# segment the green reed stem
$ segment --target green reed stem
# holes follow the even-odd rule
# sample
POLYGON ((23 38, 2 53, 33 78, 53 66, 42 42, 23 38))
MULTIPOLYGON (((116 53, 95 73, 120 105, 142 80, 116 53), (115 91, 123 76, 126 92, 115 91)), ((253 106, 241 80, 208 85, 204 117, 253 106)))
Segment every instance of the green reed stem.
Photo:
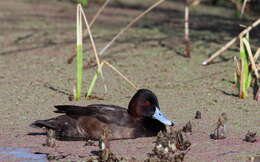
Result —
POLYGON ((86 98, 90 97, 91 96, 95 85, 97 80, 98 76, 101 75, 102 72, 103 62, 100 64, 100 69, 97 69, 97 70, 93 78, 87 93, 86 98))
POLYGON ((81 96, 82 83, 83 73, 83 49, 82 45, 77 45, 77 56, 76 60, 77 60, 76 66, 77 70, 77 79, 76 94, 76 98, 74 99, 79 100, 81 96))
POLYGON ((81 7, 79 4, 77 7, 77 26, 76 30, 77 34, 77 47, 76 45, 77 51, 77 56, 76 60, 77 60, 76 65, 77 75, 76 92, 75 100, 80 100, 81 96, 82 83, 83 67, 83 51, 82 34, 82 16, 80 11, 81 7))

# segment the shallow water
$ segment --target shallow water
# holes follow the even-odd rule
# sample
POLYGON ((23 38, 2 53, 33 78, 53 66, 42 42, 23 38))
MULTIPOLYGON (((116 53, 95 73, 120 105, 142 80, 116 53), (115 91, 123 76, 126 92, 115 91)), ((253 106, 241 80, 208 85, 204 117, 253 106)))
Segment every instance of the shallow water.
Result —
POLYGON ((24 161, 42 162, 46 162, 47 160, 47 156, 44 154, 34 154, 30 152, 30 149, 26 148, 18 148, 4 147, 0 147, 0 159, 2 160, 15 160, 24 161))

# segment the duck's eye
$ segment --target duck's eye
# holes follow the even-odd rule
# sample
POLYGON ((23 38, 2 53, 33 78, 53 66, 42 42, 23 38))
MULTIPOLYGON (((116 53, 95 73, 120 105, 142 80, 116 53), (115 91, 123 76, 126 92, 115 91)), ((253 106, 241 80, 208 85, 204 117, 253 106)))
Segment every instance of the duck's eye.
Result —
POLYGON ((144 104, 145 106, 149 106, 150 104, 150 102, 149 101, 145 101, 144 104))

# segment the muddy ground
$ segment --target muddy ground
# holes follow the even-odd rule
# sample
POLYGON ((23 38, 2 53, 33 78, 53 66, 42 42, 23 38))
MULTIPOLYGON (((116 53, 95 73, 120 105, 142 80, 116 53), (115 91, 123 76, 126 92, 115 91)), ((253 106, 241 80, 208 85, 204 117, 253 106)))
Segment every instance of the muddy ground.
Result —
MULTIPOLYGON (((194 145, 185 158, 186 161, 244 161, 251 155, 260 154, 260 112, 259 103, 253 100, 252 88, 248 98, 240 100, 237 96, 237 89, 233 87, 234 75, 234 70, 233 56, 238 55, 239 48, 235 45, 218 58, 209 66, 201 66, 202 61, 239 33, 242 29, 238 24, 250 25, 256 18, 248 18, 244 20, 238 20, 234 15, 234 10, 224 6, 220 7, 201 5, 191 9, 191 24, 192 58, 183 58, 183 5, 178 2, 167 1, 151 12, 128 31, 105 53, 104 58, 116 67, 139 87, 150 89, 156 93, 159 99, 161 109, 168 117, 180 125, 191 120, 193 125, 193 135, 189 138, 194 145), (226 112, 229 118, 228 125, 228 137, 224 140, 214 141, 209 139, 209 134, 214 128, 217 117, 222 112, 226 112), (258 131, 257 143, 247 143, 242 140, 248 130, 258 131), (202 120, 193 120, 196 110, 202 111, 202 120)), ((58 142, 56 149, 43 146, 45 139, 40 130, 30 128, 29 124, 35 120, 49 118, 55 116, 53 105, 60 104, 68 104, 87 105, 93 103, 101 103, 114 104, 126 107, 135 90, 109 68, 104 68, 105 83, 108 87, 108 92, 104 94, 103 81, 99 80, 93 94, 105 100, 94 100, 69 101, 68 96, 72 91, 75 81, 75 61, 71 64, 67 64, 67 60, 75 51, 75 24, 76 6, 66 1, 11 0, 0 2, 0 93, 0 147, 28 148, 33 152, 48 153, 67 156, 63 160, 84 160, 91 156, 95 156, 98 146, 84 146, 84 142, 58 142)), ((123 27, 133 18, 154 2, 150 0, 145 3, 136 1, 125 2, 124 4, 112 3, 98 19, 92 28, 97 46, 99 50, 123 27)), ((140 160, 145 158, 152 149, 155 138, 142 138, 133 140, 112 141, 112 151, 121 156, 134 157, 140 160)), ((260 44, 260 26, 251 32, 251 39, 254 51, 260 44)), ((95 69, 91 68, 84 71, 84 85, 83 92, 86 92, 95 69)), ((92 19, 100 4, 91 4, 86 11, 88 19, 92 19)), ((93 57, 93 53, 87 40, 85 42, 86 62, 93 57)), ((22 160, 14 157, 0 155, 0 161, 18 161, 22 160)))

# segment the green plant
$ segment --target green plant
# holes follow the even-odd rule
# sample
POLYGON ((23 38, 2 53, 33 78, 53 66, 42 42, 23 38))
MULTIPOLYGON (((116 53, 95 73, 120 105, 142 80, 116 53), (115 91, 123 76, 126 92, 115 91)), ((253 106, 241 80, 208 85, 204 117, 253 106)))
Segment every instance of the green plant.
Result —
MULTIPOLYGON (((235 78, 237 87, 239 92, 239 96, 240 98, 244 98, 247 97, 247 90, 250 86, 252 78, 251 74, 249 70, 250 69, 249 66, 250 63, 249 56, 247 49, 245 48, 245 44, 243 43, 243 39, 245 39, 245 37, 242 37, 240 40, 240 58, 239 63, 237 60, 237 66, 235 78)), ((246 38, 248 41, 249 37, 248 34, 247 34, 246 38)))
MULTIPOLYGON (((77 47, 76 45, 77 51, 76 57, 77 63, 76 62, 77 72, 77 79, 76 90, 75 88, 73 92, 74 98, 75 100, 79 100, 81 98, 81 94, 83 69, 83 44, 82 25, 82 17, 83 17, 89 36, 90 40, 96 59, 96 63, 98 67, 96 72, 93 78, 87 93, 86 97, 89 98, 91 95, 97 79, 98 79, 99 74, 100 75, 104 82, 104 78, 102 72, 103 64, 105 64, 113 70, 115 71, 137 90, 137 87, 113 66, 106 61, 104 59, 101 63, 100 61, 96 47, 90 28, 90 26, 83 10, 81 4, 78 4, 77 9, 77 47)), ((105 90, 106 91, 107 89, 105 84, 104 84, 105 90)))
MULTIPOLYGON (((99 70, 98 68, 94 76, 88 89, 86 97, 89 98, 92 94, 93 90, 97 80, 98 76, 101 75, 101 70, 99 70)), ((102 69, 104 63, 102 62, 100 66, 101 69, 102 69)))
POLYGON ((249 40, 249 33, 247 33, 246 36, 240 38, 240 58, 239 62, 237 61, 236 60, 237 65, 235 78, 237 87, 239 91, 239 96, 240 98, 244 98, 247 97, 247 90, 251 85, 252 79, 253 77, 257 78, 254 80, 257 82, 259 78, 258 69, 257 69, 255 61, 257 60, 259 53, 258 55, 258 50, 255 55, 256 56, 253 56, 250 45, 249 40))
POLYGON ((79 6, 78 5, 77 12, 77 25, 76 29, 77 35, 77 43, 76 47, 77 51, 76 59, 77 63, 76 61, 77 78, 76 91, 75 97, 74 95, 75 100, 79 100, 81 96, 82 81, 83 69, 83 52, 82 35, 82 18, 79 6))
POLYGON ((83 7, 87 7, 88 3, 88 0, 73 0, 74 4, 75 3, 81 4, 83 7))

